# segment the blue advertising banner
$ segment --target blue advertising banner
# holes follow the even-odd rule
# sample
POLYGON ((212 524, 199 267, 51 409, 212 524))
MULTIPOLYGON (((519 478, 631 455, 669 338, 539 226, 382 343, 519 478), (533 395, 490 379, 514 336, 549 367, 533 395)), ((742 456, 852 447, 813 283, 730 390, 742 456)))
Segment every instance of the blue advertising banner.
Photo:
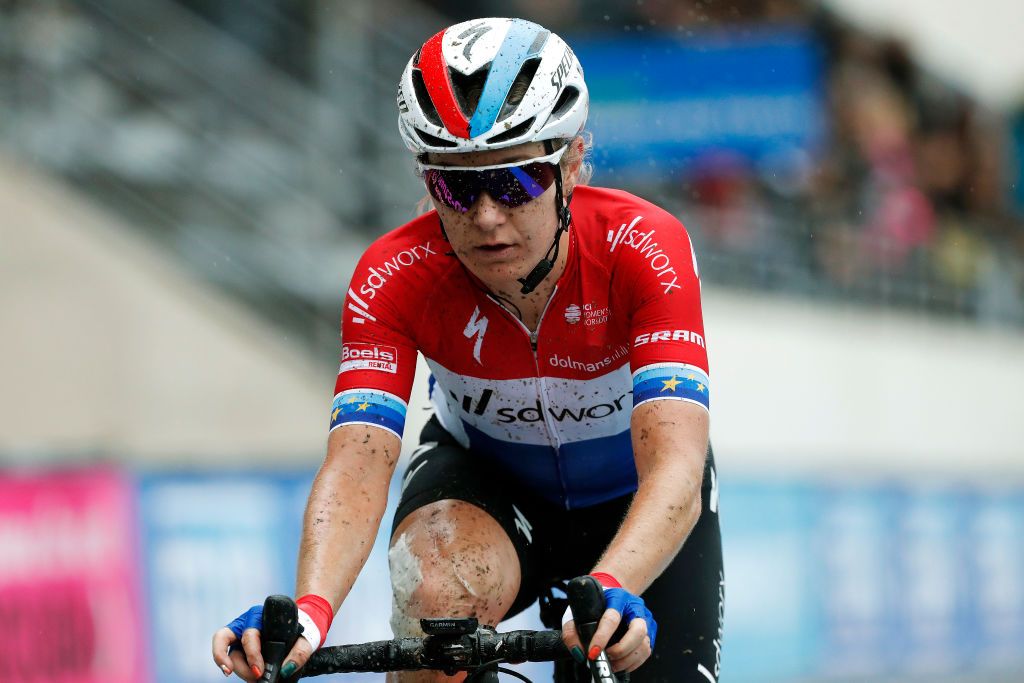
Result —
POLYGON ((814 153, 825 133, 823 62, 820 48, 810 30, 794 29, 786 30, 751 29, 708 33, 687 37, 649 32, 632 38, 583 36, 570 40, 584 68, 592 101, 589 128, 594 133, 597 168, 617 176, 660 176, 694 166, 711 153, 728 153, 764 168, 788 167, 814 153))
MULTIPOLYGON (((719 683, 751 683, 805 680, 866 680, 892 676, 969 678, 983 667, 1003 675, 1024 670, 1024 495, 1020 492, 878 484, 734 480, 726 477, 721 486, 720 509, 725 556, 725 633, 719 683)), ((209 635, 268 593, 292 593, 302 515, 313 472, 301 473, 158 475, 143 476, 139 486, 145 583, 148 592, 154 678, 159 683, 201 683, 218 677, 209 655, 209 635)), ((384 522, 364 570, 334 622, 327 644, 362 642, 390 637, 391 595, 387 554, 389 522, 384 522)), ((540 628, 535 613, 530 609, 501 628, 540 628)), ((550 679, 550 665, 535 665, 524 671, 535 680, 550 679)), ((354 683, 382 680, 378 674, 336 678, 354 683)), ((385 519, 390 520, 399 494, 396 477, 385 519)))
POLYGON ((1024 496, 1016 492, 982 491, 964 488, 868 484, 791 484, 724 480, 721 502, 726 581, 725 638, 721 681, 751 683, 797 680, 863 680, 900 675, 923 679, 938 676, 970 680, 984 673, 1024 673, 1024 521, 1024 496))
POLYGON ((887 670, 898 656, 900 645, 893 637, 899 634, 897 618, 893 608, 902 598, 896 566, 900 552, 893 533, 899 522, 899 492, 885 488, 847 485, 818 488, 814 508, 814 542, 808 555, 810 570, 818 576, 814 600, 818 613, 817 620, 821 640, 810 671, 825 671, 857 679, 887 670))
MULTIPOLYGON (((154 678, 157 683, 206 683, 220 678, 210 656, 210 638, 216 630, 266 596, 274 593, 293 594, 303 512, 314 472, 283 474, 236 474, 152 475, 141 479, 140 506, 143 528, 143 550, 150 609, 154 678)), ((325 645, 365 642, 390 638, 391 594, 387 552, 390 524, 399 495, 397 476, 388 495, 388 509, 365 567, 335 619, 325 645)), ((505 630, 542 628, 536 615, 525 613, 503 624, 505 630)), ((324 681, 363 683, 383 680, 382 674, 351 674, 325 677, 324 681)), ((518 668, 538 680, 551 677, 551 665, 535 664, 518 668)))
POLYGON ((973 513, 966 521, 963 541, 968 547, 971 560, 972 612, 971 666, 984 666, 997 669, 1024 665, 1021 645, 1024 641, 1024 494, 1006 491, 995 491, 983 496, 978 494, 973 513))
POLYGON ((215 631, 266 595, 277 593, 292 594, 302 513, 312 476, 273 476, 226 473, 143 477, 140 487, 140 511, 144 530, 143 545, 146 581, 150 598, 150 610, 155 676, 157 683, 197 683, 211 681, 217 672, 209 653, 210 638, 215 631))
POLYGON ((721 681, 783 681, 799 677, 814 667, 813 655, 820 649, 816 617, 819 575, 811 561, 817 499, 812 488, 799 485, 768 486, 750 482, 722 481, 720 502, 725 574, 725 610, 721 681))

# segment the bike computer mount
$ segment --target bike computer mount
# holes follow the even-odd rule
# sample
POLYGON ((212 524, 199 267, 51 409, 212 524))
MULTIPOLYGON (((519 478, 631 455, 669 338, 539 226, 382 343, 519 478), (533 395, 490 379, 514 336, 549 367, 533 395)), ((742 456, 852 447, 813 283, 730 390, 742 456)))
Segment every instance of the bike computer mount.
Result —
POLYGON ((420 619, 420 625, 423 631, 427 635, 452 636, 467 635, 475 633, 479 625, 476 617, 463 617, 461 618, 424 618, 420 619))

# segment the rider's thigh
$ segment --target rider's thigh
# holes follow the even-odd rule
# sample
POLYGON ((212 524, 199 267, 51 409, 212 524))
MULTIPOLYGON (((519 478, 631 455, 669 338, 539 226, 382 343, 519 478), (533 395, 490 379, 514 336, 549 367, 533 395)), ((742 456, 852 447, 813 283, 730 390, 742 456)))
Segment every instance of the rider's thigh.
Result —
POLYGON ((418 619, 424 617, 475 616, 484 624, 496 625, 510 608, 519 590, 521 576, 517 552, 507 533, 494 518, 479 507, 465 501, 448 499, 430 503, 411 512, 399 524, 393 533, 389 557, 394 603, 392 626, 397 637, 420 634, 418 619))

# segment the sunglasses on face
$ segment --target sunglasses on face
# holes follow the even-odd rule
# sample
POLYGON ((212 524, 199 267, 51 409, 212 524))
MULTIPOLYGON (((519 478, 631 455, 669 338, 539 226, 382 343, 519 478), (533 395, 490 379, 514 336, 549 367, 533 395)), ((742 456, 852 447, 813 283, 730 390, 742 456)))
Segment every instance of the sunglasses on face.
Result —
POLYGON ((488 166, 459 167, 418 163, 418 168, 432 197, 443 205, 462 213, 467 212, 485 191, 492 198, 510 209, 519 207, 541 196, 555 181, 558 162, 568 147, 564 146, 550 155, 513 162, 488 166))

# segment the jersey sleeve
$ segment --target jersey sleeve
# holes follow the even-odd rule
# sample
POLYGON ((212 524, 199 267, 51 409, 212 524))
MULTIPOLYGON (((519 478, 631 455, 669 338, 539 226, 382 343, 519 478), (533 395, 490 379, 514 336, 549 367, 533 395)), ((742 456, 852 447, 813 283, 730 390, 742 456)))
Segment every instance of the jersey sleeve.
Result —
POLYGON ((379 269, 374 267, 381 255, 372 247, 358 263, 345 298, 341 329, 341 360, 336 382, 330 422, 330 431, 344 424, 363 424, 383 428, 402 439, 409 397, 414 377, 417 357, 417 347, 411 337, 408 313, 396 304, 402 283, 397 277, 387 281, 385 286, 376 286, 384 281, 379 269))
POLYGON ((632 373, 634 407, 653 400, 680 400, 695 403, 709 410, 709 372, 701 304, 701 289, 696 256, 685 228, 670 214, 657 210, 633 217, 614 235, 610 235, 613 251, 622 250, 618 257, 617 276, 630 291, 630 366, 632 373))

